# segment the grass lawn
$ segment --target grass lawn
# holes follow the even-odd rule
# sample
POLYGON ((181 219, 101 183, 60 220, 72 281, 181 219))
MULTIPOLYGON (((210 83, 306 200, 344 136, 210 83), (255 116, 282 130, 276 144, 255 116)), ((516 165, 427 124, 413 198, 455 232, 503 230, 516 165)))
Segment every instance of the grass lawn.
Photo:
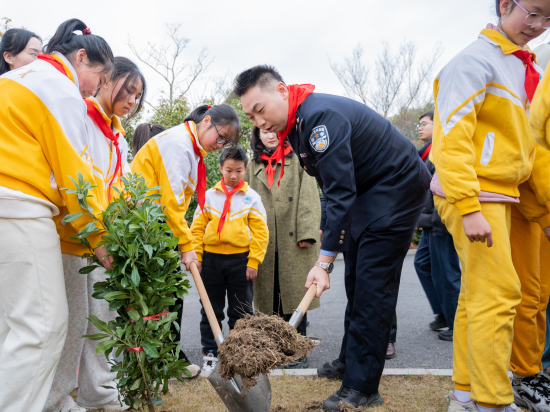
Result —
MULTIPOLYGON (((380 391, 387 404, 375 409, 378 412, 396 412, 406 411, 439 412, 446 411, 448 404, 444 401, 444 397, 452 387, 450 377, 434 376, 383 376, 380 391)), ((341 381, 332 381, 316 377, 288 376, 270 377, 272 392, 272 412, 313 412, 322 411, 317 407, 312 407, 314 402, 321 402, 340 387, 341 381)), ((176 383, 171 385, 169 394, 164 399, 164 405, 156 407, 156 412, 226 412, 223 404, 209 382, 205 379, 200 378, 182 384, 176 383)))

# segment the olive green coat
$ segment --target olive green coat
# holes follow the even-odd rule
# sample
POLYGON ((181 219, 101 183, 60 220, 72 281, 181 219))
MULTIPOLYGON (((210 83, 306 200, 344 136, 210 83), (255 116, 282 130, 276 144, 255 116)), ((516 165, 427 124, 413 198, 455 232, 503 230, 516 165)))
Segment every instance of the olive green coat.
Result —
MULTIPOLYGON (((270 315, 273 311, 275 252, 275 241, 278 241, 279 277, 283 314, 290 314, 297 308, 306 291, 304 286, 309 272, 317 260, 319 253, 319 232, 321 215, 319 194, 315 179, 307 174, 300 166, 298 158, 294 155, 285 159, 285 167, 279 190, 277 184, 280 174, 280 164, 278 165, 271 191, 268 187, 267 175, 264 175, 265 167, 263 163, 250 162, 244 178, 255 191, 260 194, 266 212, 269 231, 269 244, 263 263, 259 266, 257 278, 254 282, 254 309, 270 315), (314 238, 315 244, 309 248, 300 248, 297 242, 314 238)), ((309 309, 319 308, 320 304, 319 299, 315 298, 309 309)))

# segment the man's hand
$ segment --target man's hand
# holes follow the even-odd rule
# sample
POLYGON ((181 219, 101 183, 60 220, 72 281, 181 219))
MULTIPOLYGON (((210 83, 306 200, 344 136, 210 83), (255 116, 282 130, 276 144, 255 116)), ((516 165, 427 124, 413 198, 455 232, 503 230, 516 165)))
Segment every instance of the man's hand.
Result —
POLYGON ((106 270, 107 269, 112 269, 114 268, 113 263, 113 257, 111 256, 107 256, 107 251, 104 245, 101 246, 94 249, 94 252, 99 261, 102 263, 106 270))
POLYGON ((198 272, 201 273, 202 271, 202 262, 198 261, 200 262, 196 262, 198 272))
POLYGON ((543 230, 545 235, 550 242, 550 227, 548 227, 543 230))
POLYGON ((257 269, 251 268, 252 267, 247 267, 246 271, 246 275, 247 281, 254 281, 257 277, 257 269))
POLYGON ((305 241, 302 241, 298 242, 298 243, 301 248, 308 248, 312 246, 312 243, 305 241))
POLYGON ((189 251, 181 253, 181 261, 185 266, 187 271, 190 271, 190 263, 194 261, 197 265, 197 269, 199 267, 199 263, 198 258, 195 251, 193 249, 189 251))
POLYGON ((493 244, 492 231, 490 225, 484 217, 481 212, 477 211, 463 216, 463 227, 466 235, 471 243, 478 242, 483 242, 487 241, 487 246, 492 248, 493 244))
POLYGON ((323 291, 330 288, 330 281, 329 274, 325 270, 318 266, 314 266, 310 271, 308 275, 305 287, 307 290, 313 283, 317 284, 317 292, 316 297, 320 298, 323 291))

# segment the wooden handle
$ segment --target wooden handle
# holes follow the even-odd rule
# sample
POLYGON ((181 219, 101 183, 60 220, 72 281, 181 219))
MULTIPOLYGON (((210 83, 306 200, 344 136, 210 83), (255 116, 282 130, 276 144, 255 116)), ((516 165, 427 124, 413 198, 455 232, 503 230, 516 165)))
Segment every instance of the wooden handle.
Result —
POLYGON ((199 273, 195 262, 191 262, 190 267, 191 272, 197 289, 204 309, 206 313, 214 338, 215 338, 222 333, 218 323, 217 319, 206 291, 201 277, 199 273))
POLYGON ((312 284, 306 293, 304 297, 300 303, 297 309, 301 310, 302 314, 305 314, 317 292, 317 284, 312 284))

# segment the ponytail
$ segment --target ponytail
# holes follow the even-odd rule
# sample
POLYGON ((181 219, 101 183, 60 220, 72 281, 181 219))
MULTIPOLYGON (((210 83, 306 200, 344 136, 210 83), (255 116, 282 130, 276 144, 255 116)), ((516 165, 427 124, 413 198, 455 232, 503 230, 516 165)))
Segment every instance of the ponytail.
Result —
POLYGON ((32 32, 24 29, 9 29, 4 34, 0 42, 0 75, 10 71, 9 65, 4 58, 4 53, 7 52, 14 57, 23 51, 32 37, 36 38, 41 42, 43 41, 39 36, 32 32))
POLYGON ((185 117, 184 121, 192 121, 198 124, 203 120, 206 115, 210 116, 212 121, 215 125, 220 127, 229 126, 235 129, 235 136, 233 140, 234 145, 238 144, 240 136, 240 119, 238 114, 233 107, 226 104, 222 104, 213 106, 207 105, 202 105, 193 110, 190 114, 185 117))
POLYGON ((132 141, 132 156, 135 157, 140 149, 154 136, 166 130, 166 128, 158 124, 142 123, 135 129, 132 141))
POLYGON ((114 57, 111 48, 103 38, 92 34, 90 30, 85 23, 77 19, 70 19, 61 24, 57 29, 54 35, 43 49, 44 53, 52 54, 54 52, 59 52, 67 58, 71 60, 73 54, 82 48, 86 51, 89 62, 92 66, 103 65, 104 69, 103 72, 110 72, 113 68, 114 57), (74 33, 79 31, 83 34, 74 33))

